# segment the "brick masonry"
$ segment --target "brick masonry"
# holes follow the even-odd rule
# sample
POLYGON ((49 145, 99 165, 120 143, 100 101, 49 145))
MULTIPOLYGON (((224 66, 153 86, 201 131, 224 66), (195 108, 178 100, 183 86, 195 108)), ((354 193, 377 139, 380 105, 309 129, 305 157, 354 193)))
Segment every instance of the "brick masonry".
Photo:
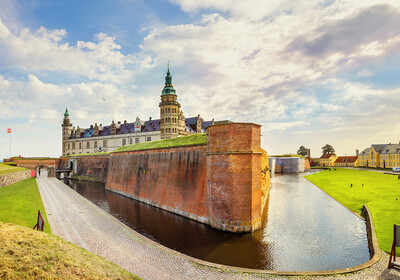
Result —
POLYGON ((0 187, 1 187, 15 183, 26 179, 31 178, 31 170, 23 170, 25 171, 21 171, 12 173, 4 174, 0 175, 0 187))
MULTIPOLYGON (((260 147, 260 126, 255 124, 241 123, 226 123, 211 126, 208 130, 207 145, 202 145, 113 153, 109 157, 108 173, 106 187, 109 190, 210 225, 218 229, 235 232, 250 232, 258 229, 261 225, 261 218, 268 196, 270 184, 267 155, 260 147)), ((78 165, 87 164, 91 157, 81 157, 78 165)), ((84 171, 82 175, 88 175, 88 171, 84 171)))
POLYGON ((58 168, 60 165, 60 159, 19 159, 14 161, 16 162, 18 167, 22 167, 30 169, 36 169, 36 167, 41 166, 51 167, 58 168))

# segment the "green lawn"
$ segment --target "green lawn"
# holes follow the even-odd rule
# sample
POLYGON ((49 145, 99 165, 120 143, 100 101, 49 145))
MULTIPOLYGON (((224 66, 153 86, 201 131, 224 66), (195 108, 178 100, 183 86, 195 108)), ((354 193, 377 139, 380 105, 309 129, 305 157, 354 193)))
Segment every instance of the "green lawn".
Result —
POLYGON ((38 210, 40 210, 45 220, 44 232, 51 233, 46 214, 35 178, 30 178, 25 180, 6 186, 0 188, 0 221, 21 225, 31 228, 33 228, 37 221, 38 210))
POLYGON ((3 174, 12 173, 20 171, 26 170, 26 168, 11 166, 4 163, 0 163, 0 175, 3 174))
POLYGON ((67 157, 82 156, 95 156, 108 155, 111 153, 109 152, 101 152, 97 153, 89 153, 73 154, 67 155, 67 157))
POLYGON ((340 168, 328 170, 306 176, 304 177, 354 212, 361 215, 363 205, 366 203, 371 210, 380 248, 386 252, 390 253, 393 237, 393 224, 400 224, 400 181, 397 176, 392 175, 388 175, 378 172, 340 168))
POLYGON ((186 146, 202 144, 207 144, 207 139, 206 134, 192 134, 194 135, 185 136, 181 137, 155 141, 123 146, 114 151, 115 152, 131 151, 140 150, 152 149, 170 147, 186 146))

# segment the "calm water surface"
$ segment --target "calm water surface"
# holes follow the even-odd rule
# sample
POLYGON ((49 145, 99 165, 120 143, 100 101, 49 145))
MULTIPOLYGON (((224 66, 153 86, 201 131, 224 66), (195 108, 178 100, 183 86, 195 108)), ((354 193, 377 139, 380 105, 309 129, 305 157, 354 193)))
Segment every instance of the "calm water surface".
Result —
POLYGON ((264 214, 262 229, 256 232, 247 234, 236 234, 219 231, 202 224, 116 194, 105 190, 104 184, 98 183, 66 180, 65 183, 82 195, 138 232, 168 247, 194 257, 212 262, 241 267, 287 271, 310 271, 339 269, 358 265, 369 260, 369 254, 365 222, 327 195, 304 178, 302 173, 292 175, 278 175, 271 178, 272 185, 270 195, 268 210, 264 214))

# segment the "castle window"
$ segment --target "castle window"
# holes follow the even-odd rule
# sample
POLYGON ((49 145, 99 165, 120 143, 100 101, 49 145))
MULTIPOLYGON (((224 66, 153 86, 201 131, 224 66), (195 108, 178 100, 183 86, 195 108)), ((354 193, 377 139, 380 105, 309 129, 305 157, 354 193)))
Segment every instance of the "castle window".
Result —
POLYGON ((90 142, 86 142, 86 148, 90 148, 90 142))
POLYGON ((107 140, 103 140, 103 147, 107 147, 107 140))
POLYGON ((97 148, 97 141, 94 141, 94 148, 97 148))
POLYGON ((149 135, 147 138, 148 143, 149 142, 151 141, 151 137, 149 135))
POLYGON ((168 113, 170 113, 170 108, 168 108, 168 113))
POLYGON ((130 138, 129 140, 129 144, 133 144, 133 138, 130 138))
POLYGON ((139 142, 139 138, 135 138, 135 144, 138 144, 139 142))
POLYGON ((79 149, 81 149, 81 142, 79 142, 79 149))
POLYGON ((72 149, 75 149, 75 143, 72 143, 72 149))
POLYGON ((126 139, 124 139, 126 138, 122 139, 122 144, 123 146, 126 145, 126 139))
POLYGON ((70 149, 70 143, 68 143, 68 149, 70 149))

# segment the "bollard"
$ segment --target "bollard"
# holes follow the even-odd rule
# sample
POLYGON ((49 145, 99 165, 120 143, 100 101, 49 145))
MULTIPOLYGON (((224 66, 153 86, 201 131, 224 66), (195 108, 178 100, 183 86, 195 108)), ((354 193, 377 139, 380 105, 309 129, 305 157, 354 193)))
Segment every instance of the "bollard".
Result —
POLYGON ((43 229, 45 222, 39 209, 38 211, 38 215, 37 222, 35 226, 32 228, 34 229, 36 228, 38 230, 43 231, 43 229))

